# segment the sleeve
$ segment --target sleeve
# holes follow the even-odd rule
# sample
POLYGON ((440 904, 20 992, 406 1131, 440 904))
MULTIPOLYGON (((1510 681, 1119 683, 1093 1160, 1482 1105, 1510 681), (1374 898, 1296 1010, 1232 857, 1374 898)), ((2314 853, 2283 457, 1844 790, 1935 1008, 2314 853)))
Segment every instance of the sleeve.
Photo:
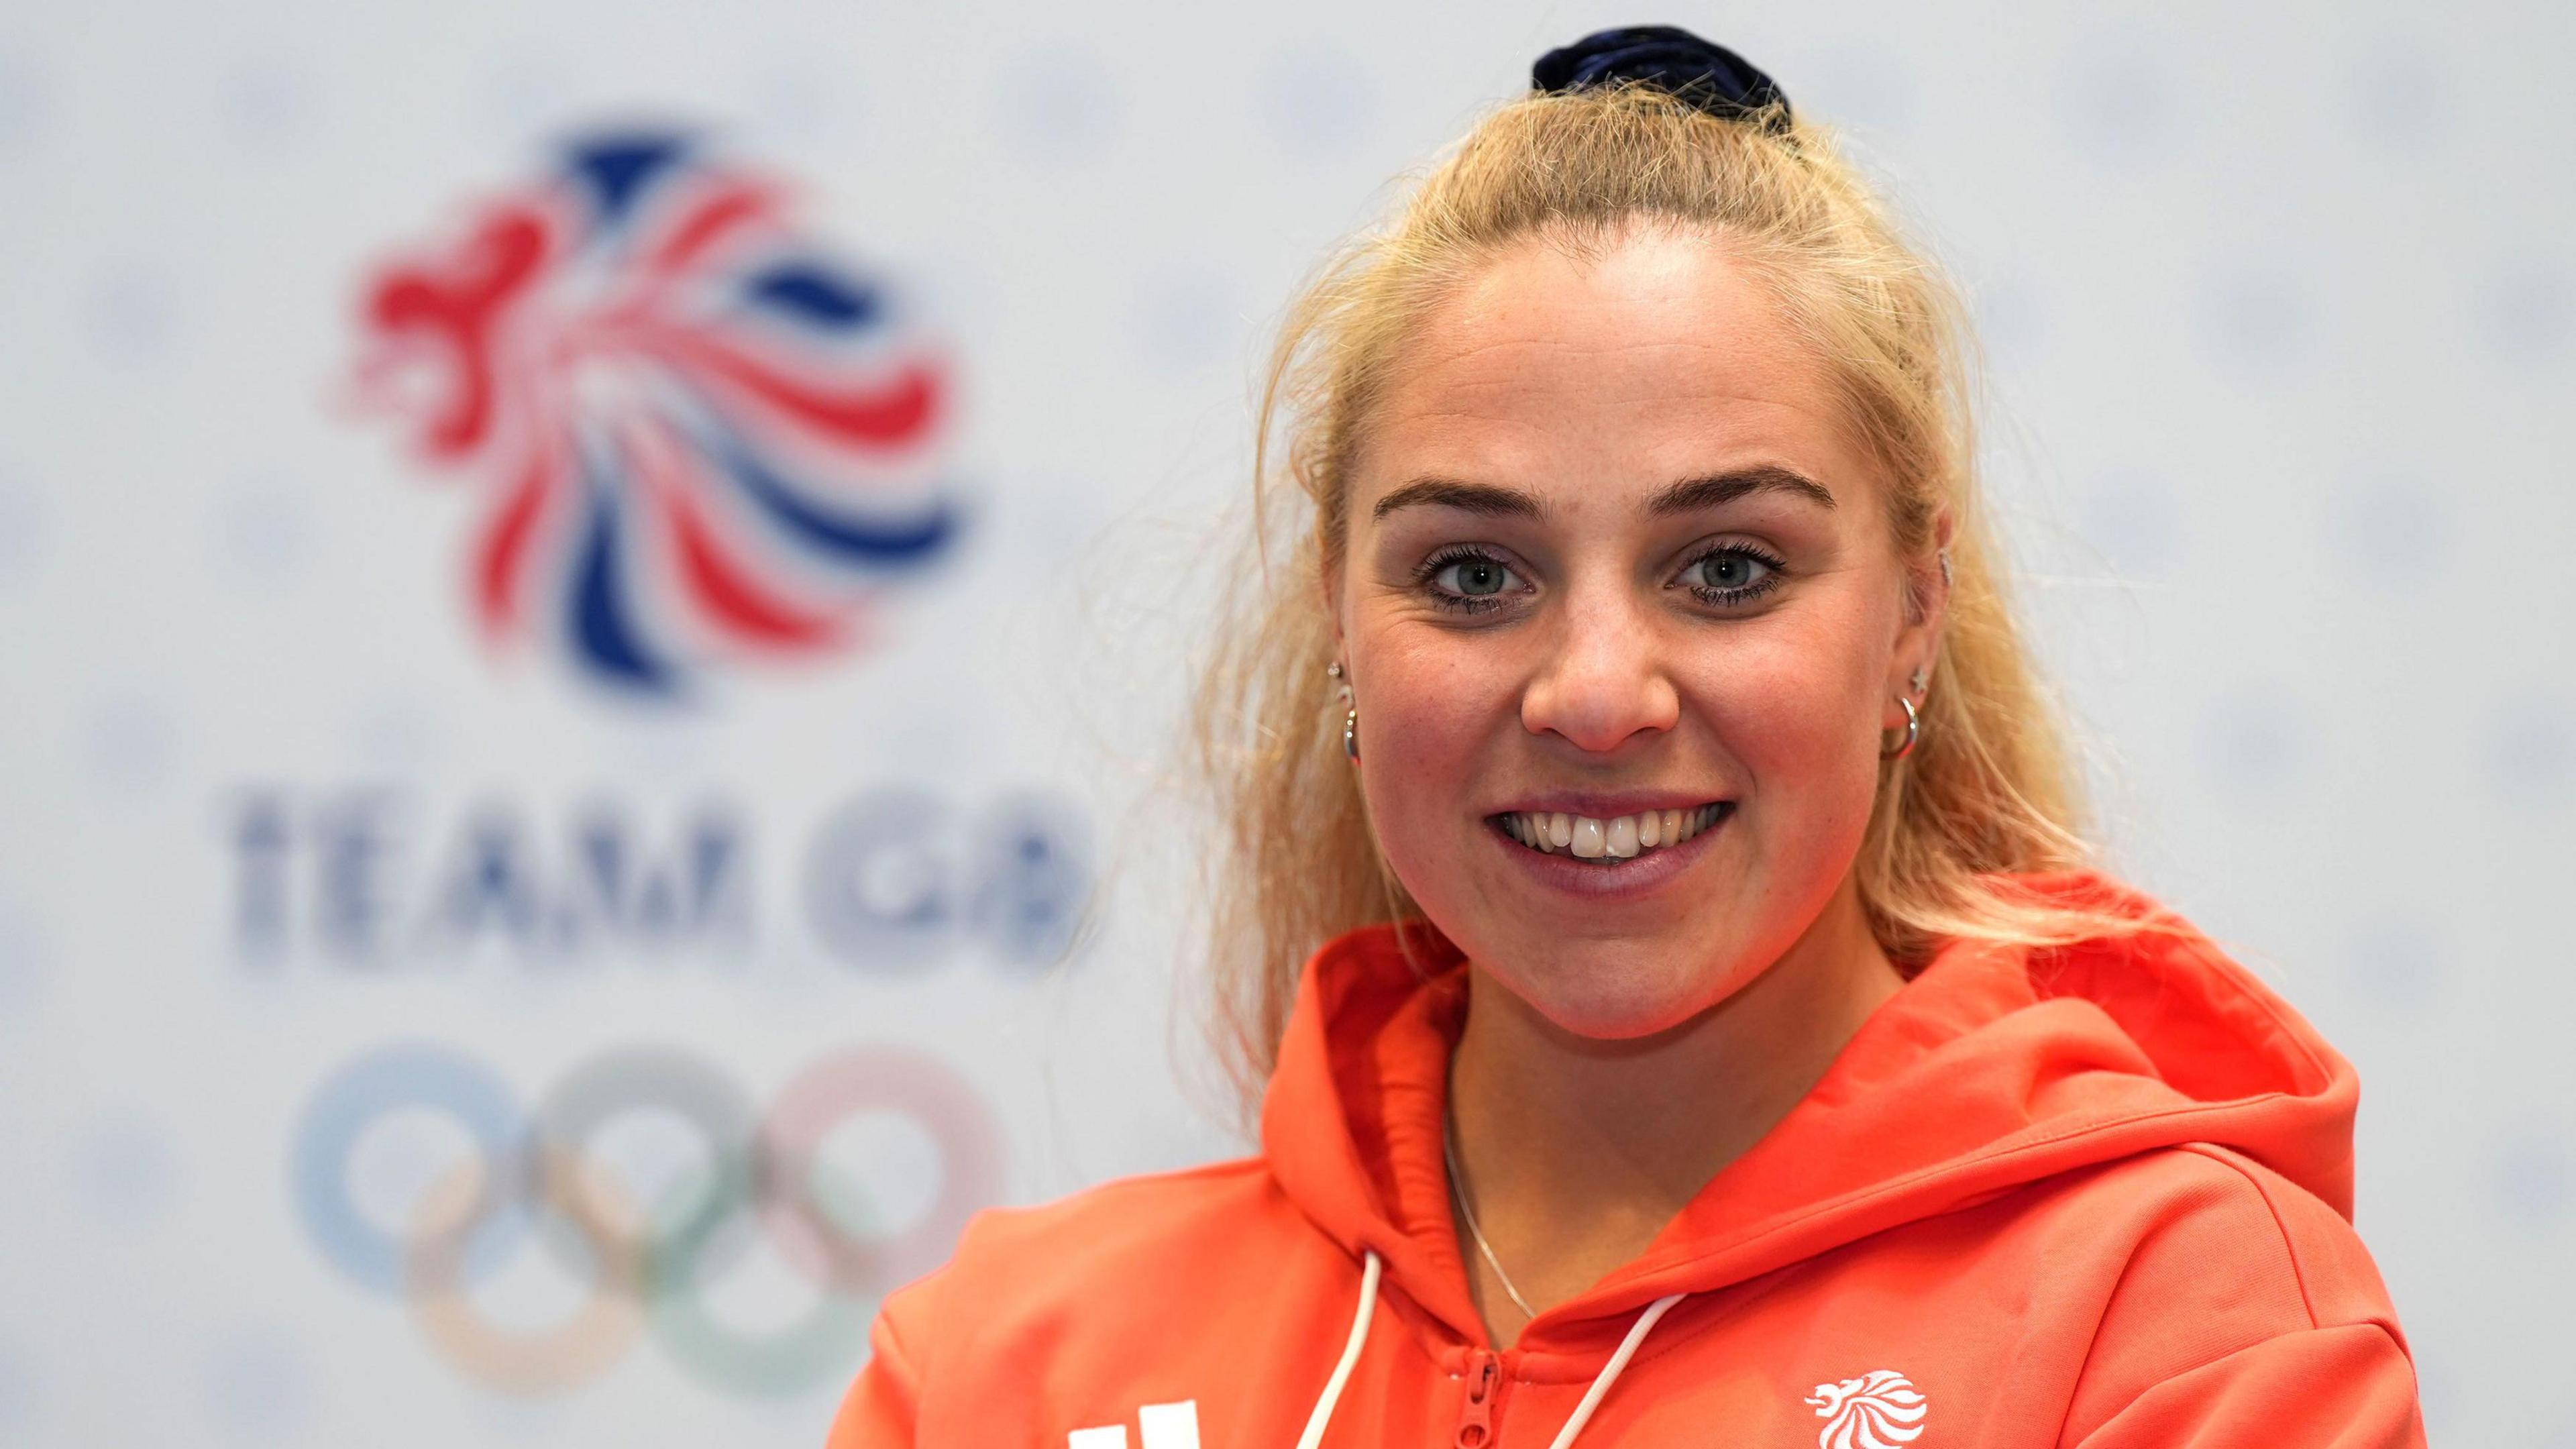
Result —
POLYGON ((2076 1449, 2422 1449, 2426 1442, 2411 1359, 2385 1326, 2366 1322, 2298 1330, 2258 1342, 2154 1384, 2078 1441, 2076 1449))
POLYGON ((922 1362, 909 1329, 931 1280, 925 1280, 889 1296, 882 1305, 870 1331, 871 1358, 854 1379, 839 1405, 827 1438, 826 1449, 911 1449, 917 1438, 917 1421, 923 1385, 922 1362))

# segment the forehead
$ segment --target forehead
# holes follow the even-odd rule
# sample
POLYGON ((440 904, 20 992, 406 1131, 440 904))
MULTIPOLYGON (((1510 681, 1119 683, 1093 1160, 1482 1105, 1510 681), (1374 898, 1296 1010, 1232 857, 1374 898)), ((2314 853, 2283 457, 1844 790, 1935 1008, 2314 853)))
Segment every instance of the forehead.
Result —
POLYGON ((1784 466, 1827 483, 1838 494, 1853 491, 1866 468, 1845 432, 1820 361, 1787 325, 1776 304, 1723 243, 1704 235, 1643 228, 1588 256, 1533 237, 1496 257, 1430 310, 1399 351, 1357 459, 1351 514, 1363 518, 1375 496, 1413 477, 1435 475, 1508 483, 1568 506, 1652 494, 1679 478, 1755 463, 1784 466))

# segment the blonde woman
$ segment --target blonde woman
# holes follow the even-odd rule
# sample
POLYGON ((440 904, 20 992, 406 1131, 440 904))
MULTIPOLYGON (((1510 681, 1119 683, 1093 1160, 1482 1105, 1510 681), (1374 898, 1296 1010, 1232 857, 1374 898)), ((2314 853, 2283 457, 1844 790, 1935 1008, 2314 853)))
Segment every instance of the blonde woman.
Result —
POLYGON ((1261 1096, 1261 1154, 978 1217, 948 1266, 887 1299, 832 1446, 1460 1446, 2354 1446, 2422 1443, 2411 1361, 2384 1289, 2350 1223, 2354 1072, 2288 1007, 2184 921, 2090 865, 2066 757, 2008 605, 1974 475, 1954 301, 1822 130, 1733 52, 1660 26, 1600 33, 1539 61, 1533 93, 1493 111, 1299 301, 1281 339, 1261 421, 1263 518, 1290 531, 1291 570, 1252 568, 1201 695, 1208 787, 1225 808, 1214 948, 1228 1043, 1261 1096))

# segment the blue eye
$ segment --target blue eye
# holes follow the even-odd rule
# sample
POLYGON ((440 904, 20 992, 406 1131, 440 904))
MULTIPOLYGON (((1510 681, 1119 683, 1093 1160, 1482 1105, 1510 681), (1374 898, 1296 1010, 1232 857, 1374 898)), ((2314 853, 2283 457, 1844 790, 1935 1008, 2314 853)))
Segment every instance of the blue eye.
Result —
POLYGON ((1719 605, 1741 604, 1778 586, 1781 576, 1781 561, 1747 545, 1729 544, 1705 552, 1685 567, 1681 580, 1703 602, 1719 605))
POLYGON ((1501 592, 1511 572, 1497 561, 1479 557, 1447 564, 1434 575, 1435 580, 1455 593, 1470 597, 1485 596, 1501 592), (1448 577, 1455 574, 1455 581, 1451 582, 1448 577))
POLYGON ((1750 586, 1769 570, 1769 565, 1747 554, 1728 552, 1708 555, 1696 565, 1700 574, 1699 582, 1709 587, 1732 590, 1750 586))
POLYGON ((1510 608, 1511 597, 1530 592, 1530 584, 1510 565, 1475 544, 1459 544, 1426 557, 1414 572, 1414 587, 1422 591, 1422 597, 1455 614, 1485 614, 1493 608, 1510 608))

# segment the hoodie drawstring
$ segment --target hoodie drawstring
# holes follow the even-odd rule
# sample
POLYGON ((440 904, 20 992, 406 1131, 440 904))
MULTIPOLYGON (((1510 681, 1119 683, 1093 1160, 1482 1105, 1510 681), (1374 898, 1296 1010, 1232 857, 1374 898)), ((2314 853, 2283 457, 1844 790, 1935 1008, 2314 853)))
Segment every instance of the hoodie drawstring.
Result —
POLYGON ((1595 1379, 1551 1445, 1551 1449, 1568 1449, 1656 1322, 1685 1295, 1676 1293, 1656 1300, 1641 1313, 1613 1355, 1595 1379))
MULTIPOLYGON (((1342 1354, 1311 1412, 1296 1449, 1319 1449, 1323 1434, 1365 1343, 1376 1302, 1382 1270, 1381 1258, 1372 1250, 1364 1250, 1362 1285, 1352 1327, 1342 1354)), ((1639 1316, 1550 1445, 1552 1449, 1568 1449, 1655 1324, 1685 1295, 1676 1293, 1653 1301, 1639 1316)))
POLYGON ((1379 1256, 1372 1250, 1366 1250, 1360 1297, 1352 1328, 1344 1350, 1312 1412, 1298 1443, 1298 1449, 1318 1449, 1326 1426, 1363 1347, 1375 1306, 1382 1265, 1379 1256))

